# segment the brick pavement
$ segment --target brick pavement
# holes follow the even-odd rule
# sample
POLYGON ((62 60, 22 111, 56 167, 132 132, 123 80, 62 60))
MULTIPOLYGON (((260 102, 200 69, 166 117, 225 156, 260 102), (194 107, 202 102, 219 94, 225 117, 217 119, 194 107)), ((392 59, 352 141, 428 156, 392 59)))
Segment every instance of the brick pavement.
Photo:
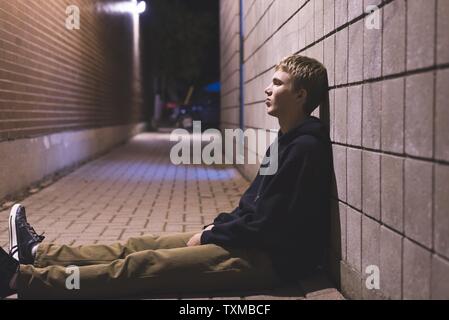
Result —
MULTIPOLYGON (((203 225, 211 222, 218 212, 231 211, 238 203, 239 198, 248 185, 248 181, 243 178, 236 169, 228 165, 215 166, 195 165, 174 165, 170 163, 169 154, 171 144, 168 133, 143 133, 135 137, 131 141, 84 165, 45 188, 21 201, 26 207, 29 220, 38 232, 45 231, 46 241, 76 245, 124 241, 129 237, 152 233, 158 234, 201 230, 203 225)), ((306 284, 301 287, 284 288, 275 292, 264 292, 257 295, 240 293, 213 295, 201 298, 254 299, 341 299, 341 295, 328 283, 320 283, 315 281, 315 286, 306 284)), ((6 248, 8 240, 7 221, 9 208, 0 212, 0 244, 6 248)))

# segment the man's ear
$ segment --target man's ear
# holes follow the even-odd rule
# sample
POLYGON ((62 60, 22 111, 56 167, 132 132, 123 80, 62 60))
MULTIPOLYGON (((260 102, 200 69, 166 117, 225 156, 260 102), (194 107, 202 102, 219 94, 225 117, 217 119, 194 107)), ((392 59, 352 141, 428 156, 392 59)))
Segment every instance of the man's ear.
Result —
POLYGON ((300 88, 297 93, 296 97, 298 101, 303 100, 301 101, 306 101, 307 97, 307 91, 305 89, 301 88, 300 88))

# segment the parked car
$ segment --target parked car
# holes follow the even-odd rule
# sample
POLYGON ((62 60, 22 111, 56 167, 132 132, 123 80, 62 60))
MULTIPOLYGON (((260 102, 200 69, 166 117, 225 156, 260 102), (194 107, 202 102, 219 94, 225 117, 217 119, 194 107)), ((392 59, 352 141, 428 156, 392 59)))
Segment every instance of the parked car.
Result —
POLYGON ((185 106, 181 105, 183 106, 179 106, 179 110, 177 114, 176 122, 176 126, 179 128, 183 128, 189 130, 191 130, 193 127, 194 116, 190 107, 191 106, 185 106))
POLYGON ((203 100, 203 102, 197 102, 192 104, 179 106, 176 117, 176 125, 178 128, 182 128, 190 130, 193 128, 193 121, 201 121, 201 129, 203 130, 211 128, 218 128, 220 124, 220 108, 218 103, 219 99, 218 94, 217 96, 208 98, 203 100))
POLYGON ((219 124, 219 120, 220 112, 218 105, 212 104, 196 104, 192 105, 182 105, 179 107, 179 111, 177 115, 176 126, 183 129, 192 130, 193 126, 193 121, 201 121, 201 129, 204 130, 210 128, 218 128, 219 124))

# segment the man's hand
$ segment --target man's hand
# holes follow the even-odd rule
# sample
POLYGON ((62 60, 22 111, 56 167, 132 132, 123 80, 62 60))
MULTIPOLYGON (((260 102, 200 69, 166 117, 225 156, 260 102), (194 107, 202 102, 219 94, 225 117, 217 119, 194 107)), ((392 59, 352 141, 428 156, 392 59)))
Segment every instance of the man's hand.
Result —
POLYGON ((207 230, 211 230, 214 226, 215 225, 211 225, 209 226, 201 232, 196 234, 190 238, 190 239, 187 244, 187 246, 196 246, 201 245, 201 237, 202 233, 203 232, 207 230))
POLYGON ((201 237, 202 233, 203 232, 195 234, 193 237, 191 237, 187 244, 187 246, 196 246, 201 245, 201 237))

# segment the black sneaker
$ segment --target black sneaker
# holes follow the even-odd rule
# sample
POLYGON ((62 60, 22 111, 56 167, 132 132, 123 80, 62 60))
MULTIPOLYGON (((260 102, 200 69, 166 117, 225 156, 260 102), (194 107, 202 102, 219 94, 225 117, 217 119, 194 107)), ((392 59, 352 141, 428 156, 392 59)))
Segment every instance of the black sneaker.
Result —
POLYGON ((27 221, 25 207, 19 204, 15 204, 10 211, 9 222, 10 255, 21 264, 33 264, 34 258, 32 251, 33 247, 43 241, 45 237, 37 234, 27 221))
POLYGON ((19 262, 10 256, 4 249, 0 247, 0 299, 4 298, 11 295, 15 293, 15 291, 11 289, 9 285, 11 280, 14 275, 19 269, 19 262))

